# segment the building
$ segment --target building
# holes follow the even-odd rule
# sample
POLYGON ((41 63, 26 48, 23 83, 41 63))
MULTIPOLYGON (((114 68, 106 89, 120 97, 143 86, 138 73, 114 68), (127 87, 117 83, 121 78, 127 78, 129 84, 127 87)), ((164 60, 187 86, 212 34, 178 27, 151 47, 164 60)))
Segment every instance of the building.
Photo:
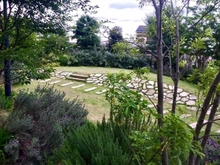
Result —
POLYGON ((139 25, 136 31, 136 34, 138 43, 140 43, 145 44, 147 40, 147 36, 146 31, 147 26, 145 25, 139 25))

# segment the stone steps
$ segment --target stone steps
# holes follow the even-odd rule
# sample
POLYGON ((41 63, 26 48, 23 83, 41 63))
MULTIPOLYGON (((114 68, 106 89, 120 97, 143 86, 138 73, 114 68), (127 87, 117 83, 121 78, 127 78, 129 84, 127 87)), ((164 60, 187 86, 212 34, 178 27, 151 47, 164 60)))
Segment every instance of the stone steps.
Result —
POLYGON ((77 81, 81 81, 86 82, 86 80, 90 77, 88 75, 76 74, 69 74, 65 77, 68 79, 74 80, 77 81))

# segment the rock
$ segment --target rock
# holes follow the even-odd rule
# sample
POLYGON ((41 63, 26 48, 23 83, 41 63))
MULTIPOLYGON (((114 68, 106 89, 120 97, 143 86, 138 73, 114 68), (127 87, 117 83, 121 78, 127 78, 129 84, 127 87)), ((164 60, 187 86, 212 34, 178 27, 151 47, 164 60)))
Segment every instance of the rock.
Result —
POLYGON ((179 88, 177 89, 177 93, 181 93, 183 90, 179 88))
POLYGON ((179 96, 181 97, 185 97, 189 95, 189 93, 187 92, 181 92, 179 96))
POLYGON ((167 87, 171 90, 175 89, 174 88, 174 86, 170 85, 167 87))
POLYGON ((169 93, 169 94, 163 96, 170 98, 170 99, 173 98, 173 93, 169 93))
POLYGON ((149 86, 150 85, 154 85, 154 81, 148 81, 149 86))
POLYGON ((149 95, 153 95, 155 92, 155 90, 151 89, 146 93, 149 95))
POLYGON ((163 88, 168 88, 167 84, 163 84, 163 88))
POLYGON ((95 74, 94 77, 98 77, 102 76, 102 74, 95 74))
POLYGON ((147 88, 150 89, 154 89, 154 86, 150 85, 148 85, 147 88))
POLYGON ((197 97, 193 95, 190 95, 189 98, 191 100, 197 100, 197 97))
POLYGON ((195 101, 191 100, 190 99, 187 103, 186 101, 186 105, 189 106, 194 106, 196 104, 195 101))
POLYGON ((182 98, 181 101, 186 102, 189 100, 186 98, 182 98))

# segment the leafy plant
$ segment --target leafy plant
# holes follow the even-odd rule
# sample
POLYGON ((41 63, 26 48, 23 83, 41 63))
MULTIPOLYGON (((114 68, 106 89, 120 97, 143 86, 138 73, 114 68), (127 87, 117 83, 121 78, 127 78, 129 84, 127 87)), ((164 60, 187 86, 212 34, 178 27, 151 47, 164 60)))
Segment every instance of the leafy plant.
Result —
POLYGON ((7 130, 3 128, 0 128, 0 164, 3 165, 7 165, 5 164, 9 163, 10 160, 7 154, 5 153, 4 148, 5 146, 10 140, 11 139, 13 138, 13 135, 7 130))
POLYGON ((117 141, 114 140, 114 134, 109 123, 104 121, 96 126, 89 122, 84 126, 76 129, 72 128, 65 133, 65 140, 64 144, 60 149, 55 151, 55 162, 64 164, 65 165, 85 165, 89 164, 94 165, 124 165, 131 164, 131 156, 127 153, 125 153, 117 141))
POLYGON ((58 91, 51 87, 46 86, 42 87, 38 86, 34 92, 22 91, 21 90, 15 99, 13 112, 10 114, 6 123, 7 129, 14 134, 15 134, 15 138, 10 141, 5 147, 7 153, 13 156, 13 162, 16 164, 44 164, 45 158, 51 154, 54 149, 58 147, 63 143, 64 137, 63 130, 69 126, 78 127, 85 124, 86 118, 88 113, 85 109, 82 103, 76 99, 72 100, 72 101, 65 99, 65 94, 58 91))
POLYGON ((0 87, 0 109, 8 110, 12 108, 13 104, 13 97, 5 97, 4 89, 0 87))

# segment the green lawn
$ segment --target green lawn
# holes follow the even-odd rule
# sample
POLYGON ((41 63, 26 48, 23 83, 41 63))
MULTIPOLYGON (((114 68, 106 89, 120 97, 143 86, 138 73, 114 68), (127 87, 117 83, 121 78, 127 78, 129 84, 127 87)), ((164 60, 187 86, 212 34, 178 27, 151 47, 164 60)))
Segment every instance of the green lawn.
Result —
MULTIPOLYGON (((105 99, 105 95, 104 93, 99 95, 94 92, 100 91, 105 88, 105 87, 87 83, 83 87, 74 89, 70 88, 70 86, 65 86, 67 87, 61 87, 60 84, 62 84, 70 81, 71 80, 62 79, 62 82, 55 84, 54 87, 62 92, 66 93, 66 98, 71 99, 73 99, 77 97, 78 99, 83 101, 85 105, 86 108, 89 112, 88 118, 92 121, 94 121, 101 120, 104 113, 107 118, 109 114, 109 107, 110 107, 108 103, 105 99), (89 92, 85 92, 84 89, 87 89, 93 87, 95 86, 98 88, 94 90, 89 92)), ((55 69, 58 71, 66 71, 79 73, 83 74, 100 73, 116 73, 122 71, 128 73, 129 73, 133 70, 119 69, 112 68, 90 67, 56 67, 55 69)), ((38 81, 33 81, 31 84, 22 86, 15 86, 14 89, 16 91, 24 89, 32 90, 38 85, 44 85, 47 83, 41 83, 38 81)), ((190 123, 196 122, 196 112, 191 110, 186 110, 183 111, 178 112, 178 109, 176 113, 181 113, 190 114, 191 116, 184 119, 185 122, 190 123)), ((196 93, 196 88, 192 85, 188 83, 181 81, 180 80, 179 87, 182 88, 182 89, 191 93, 196 93)), ((148 79, 156 81, 156 74, 152 73, 148 74, 148 79)), ((164 76, 164 83, 168 84, 172 84, 172 80, 168 77, 164 76)), ((165 103, 164 107, 167 111, 171 108, 171 104, 165 103)), ((77 85, 82 84, 82 82, 74 81, 75 82, 71 86, 76 86, 77 85)), ((218 130, 218 126, 214 126, 212 130, 218 130)), ((52 81, 58 80, 58 78, 52 78, 51 82, 52 81)), ((156 99, 152 101, 156 102, 156 99)))

